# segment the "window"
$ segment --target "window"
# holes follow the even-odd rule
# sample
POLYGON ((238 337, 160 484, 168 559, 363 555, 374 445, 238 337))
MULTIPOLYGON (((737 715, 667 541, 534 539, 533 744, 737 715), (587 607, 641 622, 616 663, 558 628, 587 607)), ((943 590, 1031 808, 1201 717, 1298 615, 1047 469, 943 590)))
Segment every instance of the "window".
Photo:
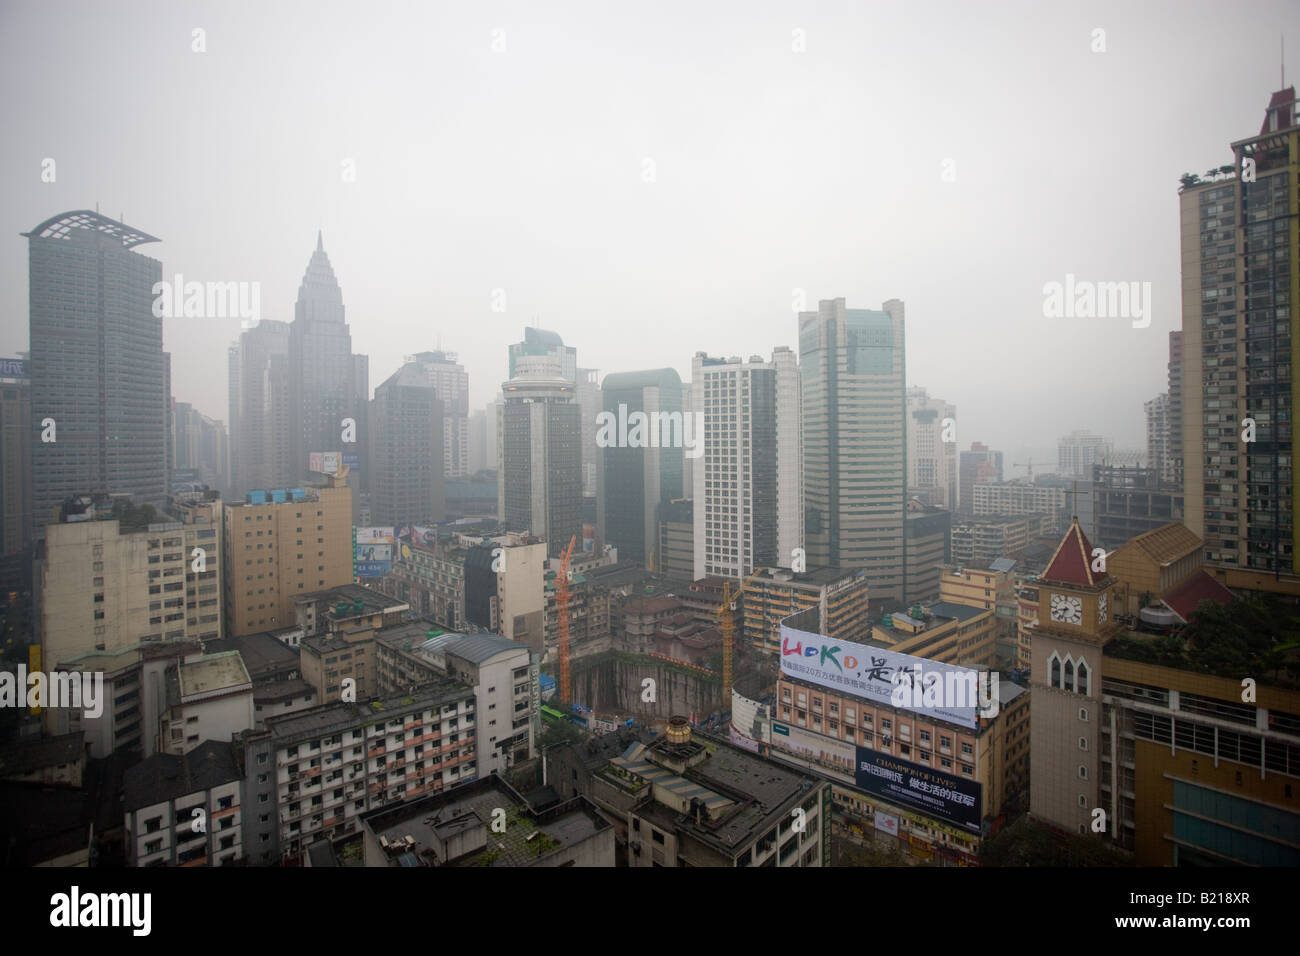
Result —
POLYGON ((1079 778, 1084 780, 1088 779, 1088 774, 1086 766, 1080 765, 1078 769, 1079 773, 1079 778))
POLYGON ((659 830, 652 829, 652 838, 654 842, 663 845, 665 842, 663 834, 659 830))
POLYGON ((1083 794, 1078 794, 1078 806, 1081 808, 1087 808, 1087 797, 1083 794))
POLYGON ((1080 721, 1087 722, 1089 719, 1089 714, 1087 708, 1080 708, 1078 716, 1080 721))
POLYGON ((1053 687, 1061 687, 1061 661, 1054 651, 1049 659, 1050 671, 1049 685, 1053 687))
POLYGON ((1080 737, 1078 740, 1080 750, 1084 751, 1088 751, 1088 741, 1086 737, 1080 737))
POLYGON ((1073 692, 1074 688, 1074 665, 1072 659, 1067 657, 1064 667, 1064 679, 1063 688, 1067 691, 1073 692))
POLYGON ((1078 688, 1078 693, 1084 695, 1088 695, 1089 679, 1089 670, 1085 662, 1080 661, 1077 668, 1078 688))

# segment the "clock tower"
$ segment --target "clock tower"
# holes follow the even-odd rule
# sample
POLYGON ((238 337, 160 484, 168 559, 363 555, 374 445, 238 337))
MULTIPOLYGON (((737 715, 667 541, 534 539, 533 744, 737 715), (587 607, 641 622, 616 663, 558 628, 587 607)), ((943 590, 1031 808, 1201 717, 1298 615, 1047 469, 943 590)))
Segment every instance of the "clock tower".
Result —
POLYGON ((1039 602, 1037 622, 1028 628, 1031 642, 1031 813, 1035 818, 1071 833, 1095 833, 1094 820, 1109 834, 1111 821, 1092 813, 1099 806, 1101 727, 1101 648, 1119 628, 1114 619, 1113 579, 1105 572, 1105 550, 1093 548, 1075 518, 1037 582, 1039 602))

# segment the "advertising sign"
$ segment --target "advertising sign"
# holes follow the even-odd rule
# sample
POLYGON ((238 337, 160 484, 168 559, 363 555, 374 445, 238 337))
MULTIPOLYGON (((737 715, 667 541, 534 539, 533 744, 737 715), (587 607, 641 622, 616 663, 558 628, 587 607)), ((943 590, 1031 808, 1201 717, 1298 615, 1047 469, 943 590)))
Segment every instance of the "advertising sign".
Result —
POLYGON ((391 571, 391 562, 387 561, 372 561, 358 560, 356 563, 356 575, 362 577, 382 577, 391 571))
POLYGON ((390 526, 366 526, 355 528, 355 551, 356 575, 363 577, 381 577, 391 572, 394 541, 394 528, 390 526))
POLYGON ((735 746, 753 753, 760 753, 760 746, 758 742, 747 737, 742 734, 733 726, 729 726, 729 734, 730 742, 735 746))
POLYGON ((863 698, 878 705, 898 707, 974 730, 979 706, 979 675, 977 671, 799 630, 781 623, 782 642, 780 668, 783 675, 863 698))
POLYGON ((899 821, 898 817, 883 812, 879 810, 875 810, 873 816, 876 829, 890 834, 896 837, 899 835, 899 821))
POLYGON ((0 377, 11 378, 28 378, 28 360, 9 358, 0 358, 0 377))
POLYGON ((856 748, 854 744, 811 732, 801 728, 773 721, 772 749, 819 765, 827 774, 850 782, 854 782, 856 748))
POLYGON ((973 833, 980 833, 981 805, 981 785, 971 780, 963 779, 867 748, 858 746, 857 751, 856 786, 889 802, 908 807, 955 824, 973 833))
POLYGON ((339 452, 314 452, 309 454, 309 471, 332 475, 338 473, 340 469, 341 457, 339 452))

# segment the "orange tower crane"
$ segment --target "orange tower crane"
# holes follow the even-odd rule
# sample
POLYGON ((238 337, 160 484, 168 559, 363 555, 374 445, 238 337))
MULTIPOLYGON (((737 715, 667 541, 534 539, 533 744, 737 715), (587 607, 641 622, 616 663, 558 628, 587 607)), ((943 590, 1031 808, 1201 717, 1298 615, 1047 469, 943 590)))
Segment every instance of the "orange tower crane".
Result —
POLYGON ((576 535, 573 535, 567 547, 562 554, 561 566, 558 574, 556 595, 560 664, 560 692, 561 700, 565 706, 572 706, 570 663, 568 606, 569 597, 568 574, 569 560, 576 542, 576 535))
POLYGON ((733 678, 733 657, 736 611, 745 590, 754 577, 764 572, 765 568, 755 570, 743 583, 738 591, 733 594, 730 580, 724 581, 723 602, 714 612, 719 618, 723 641, 723 672, 722 705, 724 709, 729 709, 733 678))

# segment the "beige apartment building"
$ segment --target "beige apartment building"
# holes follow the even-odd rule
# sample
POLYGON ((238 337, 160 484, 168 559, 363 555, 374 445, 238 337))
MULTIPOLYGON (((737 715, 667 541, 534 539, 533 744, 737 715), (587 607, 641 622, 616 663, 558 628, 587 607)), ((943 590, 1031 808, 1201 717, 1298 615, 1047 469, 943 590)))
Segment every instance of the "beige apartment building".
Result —
POLYGON ((950 602, 935 602, 926 606, 913 608, 910 614, 896 613, 886 616, 882 624, 872 627, 871 639, 879 645, 894 651, 940 662, 976 668, 992 668, 996 658, 996 617, 994 611, 950 602))
POLYGON ((325 485, 287 491, 251 492, 245 502, 226 506, 224 526, 226 636, 239 636, 284 628, 295 623, 295 600, 312 592, 353 583, 352 493, 344 473, 330 477, 325 485))
POLYGON ((222 504, 214 491, 171 500, 165 519, 143 526, 123 528, 117 516, 127 501, 123 496, 89 495, 62 509, 59 521, 45 527, 45 555, 39 582, 42 619, 42 659, 50 670, 62 661, 98 651, 117 652, 140 643, 220 638, 222 626, 220 587, 222 563, 219 529, 222 504))
POLYGON ((862 641, 868 636, 870 627, 868 616, 868 582, 864 572, 833 568, 816 568, 803 573, 776 567, 755 574, 745 588, 742 601, 744 635, 757 649, 776 654, 780 647, 780 621, 791 615, 810 608, 819 608, 820 633, 845 640, 862 641))

